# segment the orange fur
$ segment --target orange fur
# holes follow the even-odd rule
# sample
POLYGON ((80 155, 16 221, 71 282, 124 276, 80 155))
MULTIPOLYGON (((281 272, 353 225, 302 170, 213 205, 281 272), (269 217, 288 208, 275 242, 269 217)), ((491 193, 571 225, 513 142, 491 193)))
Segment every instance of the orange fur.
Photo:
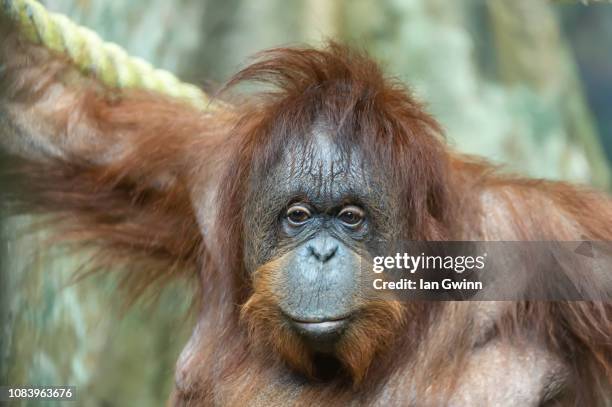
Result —
POLYGON ((138 293, 154 281, 164 281, 186 269, 199 276, 200 324, 193 347, 188 350, 173 399, 175 405, 367 405, 387 400, 386 405, 426 405, 433 392, 452 394, 465 359, 486 337, 509 341, 524 337, 527 344, 544 341, 549 352, 567 365, 570 387, 569 402, 597 406, 606 404, 612 383, 612 306, 608 303, 582 302, 534 302, 499 304, 501 311, 483 334, 472 306, 453 303, 398 303, 390 301, 363 301, 360 317, 338 345, 337 354, 352 380, 339 377, 317 382, 310 352, 293 332, 284 326, 272 293, 277 262, 263 266, 251 281, 244 268, 245 233, 242 223, 247 179, 255 163, 265 166, 285 143, 287 134, 301 135, 318 113, 349 128, 345 142, 357 144, 390 184, 406 215, 398 224, 405 239, 508 240, 612 240, 612 204, 607 196, 570 185, 502 175, 491 165, 450 151, 444 144, 439 125, 402 85, 385 79, 374 62, 335 44, 326 49, 280 49, 268 52, 229 83, 260 79, 274 89, 236 104, 235 110, 210 115, 159 95, 136 91, 111 92, 89 78, 82 78, 60 57, 34 46, 7 32, 5 24, 0 47, 0 62, 6 64, 0 94, 1 146, 15 157, 7 171, 22 178, 1 193, 11 200, 12 209, 54 214, 61 240, 96 249, 90 268, 123 269, 129 283, 138 293))

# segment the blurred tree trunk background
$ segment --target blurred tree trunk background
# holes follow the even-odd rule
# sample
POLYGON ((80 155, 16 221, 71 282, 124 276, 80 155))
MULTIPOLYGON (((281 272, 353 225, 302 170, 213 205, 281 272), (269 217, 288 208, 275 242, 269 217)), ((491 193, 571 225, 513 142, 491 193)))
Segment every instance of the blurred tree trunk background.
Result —
MULTIPOLYGON (((463 151, 479 154, 525 175, 582 182, 605 188, 610 184, 609 164, 601 143, 612 146, 610 101, 611 89, 605 95, 585 92, 584 82, 593 92, 601 90, 592 82, 602 77, 612 84, 610 60, 601 44, 612 44, 612 22, 612 9, 602 5, 557 4, 542 0, 466 0, 450 2, 443 0, 257 0, 129 0, 48 0, 41 3, 98 32, 104 39, 118 43, 134 54, 208 89, 214 89, 245 63, 249 55, 268 47, 300 43, 319 44, 329 37, 364 48, 381 61, 389 74, 407 82, 443 124, 450 144, 463 151), (588 63, 590 59, 607 68, 604 72, 588 63), (577 46, 590 43, 587 52, 577 46), (578 23, 589 29, 577 31, 578 23)), ((41 251, 42 234, 20 236, 31 218, 4 219, 0 251, 0 384, 52 384, 77 386, 79 405, 163 405, 172 386, 174 363, 189 334, 193 320, 187 314, 191 292, 181 284, 167 289, 153 306, 138 304, 125 313, 112 278, 94 277, 73 285, 71 277, 79 259, 59 249, 41 251)))

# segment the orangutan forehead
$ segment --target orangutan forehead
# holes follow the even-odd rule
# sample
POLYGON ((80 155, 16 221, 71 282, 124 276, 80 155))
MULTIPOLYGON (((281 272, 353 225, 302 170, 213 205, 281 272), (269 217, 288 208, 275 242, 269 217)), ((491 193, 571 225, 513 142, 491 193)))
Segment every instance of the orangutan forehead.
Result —
POLYGON ((290 142, 281 159, 278 167, 278 176, 285 192, 290 195, 303 195, 314 200, 326 200, 335 201, 347 196, 366 194, 370 184, 369 173, 360 153, 353 145, 342 145, 332 130, 316 127, 311 134, 303 139, 295 139, 290 142))

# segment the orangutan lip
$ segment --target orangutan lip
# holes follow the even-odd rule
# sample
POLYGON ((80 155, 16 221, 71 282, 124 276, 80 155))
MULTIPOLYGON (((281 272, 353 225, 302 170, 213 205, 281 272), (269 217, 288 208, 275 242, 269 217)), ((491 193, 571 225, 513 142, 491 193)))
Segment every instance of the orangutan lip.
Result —
POLYGON ((331 339, 344 330, 349 320, 348 316, 343 318, 313 321, 303 321, 294 319, 290 320, 295 329, 301 334, 311 338, 320 340, 327 339, 331 339))
POLYGON ((292 317, 288 317, 295 323, 308 324, 317 324, 331 322, 335 322, 347 320, 349 316, 348 315, 344 315, 342 316, 330 318, 321 318, 301 319, 292 317))

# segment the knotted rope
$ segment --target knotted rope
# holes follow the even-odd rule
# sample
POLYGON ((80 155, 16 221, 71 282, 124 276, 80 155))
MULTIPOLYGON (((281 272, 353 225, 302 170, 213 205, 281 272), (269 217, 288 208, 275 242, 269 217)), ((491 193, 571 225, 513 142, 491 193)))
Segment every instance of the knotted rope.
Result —
POLYGON ((210 103, 209 98, 197 86, 182 82, 168 71, 154 68, 151 64, 140 58, 128 55, 126 51, 116 44, 103 41, 94 31, 76 24, 63 15, 50 12, 36 0, 0 0, 0 11, 16 24, 25 37, 35 43, 67 56, 78 69, 87 74, 92 74, 105 85, 114 88, 143 88, 185 100, 200 109, 214 109, 215 105, 210 103))

